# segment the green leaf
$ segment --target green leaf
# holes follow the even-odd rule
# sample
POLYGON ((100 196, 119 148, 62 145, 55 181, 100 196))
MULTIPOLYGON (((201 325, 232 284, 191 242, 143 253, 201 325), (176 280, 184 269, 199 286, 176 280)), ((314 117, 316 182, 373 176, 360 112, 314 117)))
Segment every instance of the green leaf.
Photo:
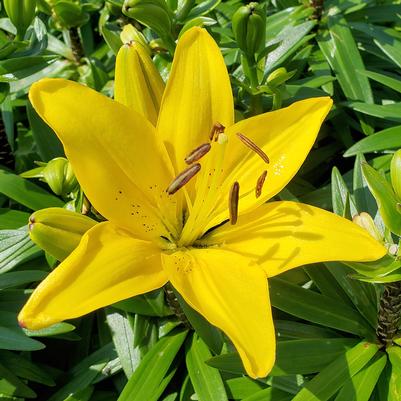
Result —
POLYGON ((333 338, 336 336, 336 332, 328 328, 298 322, 290 320, 279 320, 275 319, 275 326, 278 336, 283 339, 307 339, 316 338, 320 339, 325 338, 333 338))
POLYGON ((42 329, 38 330, 33 330, 23 329, 26 335, 30 337, 48 337, 57 336, 63 334, 68 333, 74 330, 75 330, 75 326, 69 323, 61 322, 62 323, 57 323, 47 328, 42 329))
POLYGON ((159 340, 145 356, 123 390, 117 401, 157 401, 168 382, 164 379, 185 339, 187 331, 181 331, 166 336, 159 340))
POLYGON ((26 224, 27 224, 29 217, 29 213, 23 212, 24 211, 15 210, 4 208, 0 208, 0 230, 5 230, 16 229, 26 224))
POLYGON ((12 350, 19 351, 32 351, 39 350, 45 348, 45 345, 40 342, 27 337, 21 329, 17 327, 16 320, 17 322, 17 316, 13 314, 13 317, 15 321, 15 325, 10 327, 3 326, 3 318, 6 312, 1 312, 2 316, 0 319, 0 349, 12 350))
POLYGON ((289 401, 292 399, 292 395, 278 389, 274 388, 269 388, 260 391, 254 394, 253 395, 243 399, 242 401, 289 401))
POLYGON ((367 103, 373 103, 373 96, 369 81, 365 75, 361 74, 355 74, 355 71, 364 71, 365 69, 363 61, 351 31, 345 19, 340 16, 331 16, 327 18, 329 30, 322 33, 317 39, 320 48, 335 74, 342 89, 346 97, 350 100, 355 100, 364 101, 367 103))
POLYGON ((186 363, 189 375, 199 401, 226 401, 228 400, 222 380, 218 371, 205 363, 212 355, 205 343, 194 333, 186 348, 186 363))
POLYGON ((0 394, 8 396, 14 396, 30 398, 36 398, 36 393, 28 387, 16 376, 9 370, 4 366, 0 363, 0 394))
POLYGON ((391 28, 387 28, 378 26, 377 25, 367 24, 360 22, 355 22, 350 26, 354 29, 358 30, 371 37, 373 41, 383 52, 383 53, 399 67, 401 67, 401 37, 400 33, 391 28))
POLYGON ((94 391, 94 387, 92 386, 90 386, 85 389, 69 396, 64 400, 66 401, 89 401, 94 391))
POLYGON ((385 129, 369 136, 361 140, 351 147, 344 153, 344 157, 354 156, 358 153, 367 153, 379 151, 386 151, 390 149, 396 149, 401 148, 401 125, 400 125, 385 129))
POLYGON ((401 213, 397 209, 398 200, 391 186, 382 175, 366 163, 362 163, 362 171, 370 189, 377 202, 381 217, 388 228, 394 233, 401 236, 401 213))
POLYGON ((5 366, 17 376, 24 379, 49 386, 54 386, 55 382, 48 372, 43 369, 37 364, 32 362, 26 358, 13 352, 2 350, 0 353, 0 363, 5 366))
POLYGON ((350 378, 356 374, 368 363, 377 352, 380 347, 376 344, 369 343, 365 341, 362 341, 353 348, 349 350, 339 357, 317 375, 309 382, 304 387, 291 401, 325 401, 330 399, 346 382, 350 378))
POLYGON ((371 71, 359 71, 356 73, 360 73, 378 82, 383 85, 388 87, 400 93, 401 93, 401 80, 393 78, 389 76, 375 72, 371 71))
POLYGON ((21 263, 32 259, 41 253, 38 247, 30 240, 27 226, 26 226, 16 230, 0 230, 0 273, 3 273, 11 269, 21 263))
POLYGON ((367 323, 357 311, 346 304, 325 296, 313 291, 311 291, 277 278, 272 278, 268 280, 271 285, 270 295, 272 305, 277 308, 293 315, 309 321, 357 335, 364 336, 371 331, 367 323))
POLYGON ((385 354, 381 353, 370 362, 368 366, 364 367, 361 371, 347 381, 335 399, 335 401, 369 401, 370 397, 383 370, 386 364, 387 359, 385 354))
POLYGON ((248 377, 239 377, 235 378, 224 381, 227 389, 227 394, 230 399, 242 400, 242 399, 250 396, 268 387, 266 384, 259 381, 253 380, 248 377))
POLYGON ((52 195, 33 183, 18 176, 7 172, 3 170, 0 170, 0 193, 1 193, 32 210, 36 210, 51 207, 62 207, 63 203, 60 199, 52 195))
POLYGON ((345 182, 342 176, 337 168, 333 166, 331 178, 332 198, 333 212, 341 216, 348 217, 354 216, 357 212, 356 207, 352 198, 345 182), (348 202, 348 208, 346 206, 348 202))
POLYGON ((392 346, 387 348, 387 353, 390 361, 391 367, 391 373, 389 378, 388 387, 388 401, 398 401, 401 397, 401 348, 398 346, 392 346))
POLYGON ((26 284, 43 280, 47 276, 47 272, 36 270, 29 270, 27 271, 9 272, 0 275, 0 290, 3 290, 7 288, 20 286, 26 284))
POLYGON ((354 110, 371 116, 380 118, 397 122, 401 122, 401 103, 391 103, 382 105, 372 104, 357 102, 350 102, 346 105, 354 110))
POLYGON ((106 311, 106 316, 107 324, 109 325, 113 341, 123 369, 126 376, 130 378, 139 364, 140 363, 141 353, 137 347, 134 348, 134 337, 132 328, 127 314, 123 312, 119 312, 112 308, 108 308, 106 311))
POLYGON ((39 116, 33 108, 29 101, 27 104, 27 114, 32 132, 33 138, 34 138, 37 149, 42 161, 47 162, 56 157, 64 156, 63 148, 61 143, 54 132, 39 116))

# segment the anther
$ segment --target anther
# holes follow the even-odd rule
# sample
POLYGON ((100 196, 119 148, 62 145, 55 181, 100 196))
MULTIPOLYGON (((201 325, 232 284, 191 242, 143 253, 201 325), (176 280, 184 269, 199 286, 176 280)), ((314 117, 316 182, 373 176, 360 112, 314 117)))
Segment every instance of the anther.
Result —
POLYGON ((206 143, 201 145, 195 149, 184 159, 187 164, 191 164, 199 160, 204 156, 210 151, 211 147, 210 143, 206 143))
POLYGON ((267 173, 266 169, 259 177, 256 184, 255 191, 256 198, 260 197, 267 174, 267 173))
POLYGON ((229 208, 230 224, 235 225, 237 221, 238 217, 238 213, 239 193, 239 183, 235 181, 230 190, 229 197, 229 208))
POLYGON ((183 171, 171 182, 166 191, 169 195, 171 195, 178 191, 181 188, 187 183, 200 171, 201 167, 200 163, 196 163, 183 171))
POLYGON ((214 124, 211 130, 209 137, 210 141, 211 141, 214 139, 216 142, 218 139, 219 134, 224 132, 225 128, 221 123, 218 122, 214 124))
POLYGON ((240 133, 237 133, 238 138, 247 146, 256 153, 262 158, 264 162, 268 164, 270 162, 269 158, 263 150, 259 147, 250 139, 244 135, 240 133))

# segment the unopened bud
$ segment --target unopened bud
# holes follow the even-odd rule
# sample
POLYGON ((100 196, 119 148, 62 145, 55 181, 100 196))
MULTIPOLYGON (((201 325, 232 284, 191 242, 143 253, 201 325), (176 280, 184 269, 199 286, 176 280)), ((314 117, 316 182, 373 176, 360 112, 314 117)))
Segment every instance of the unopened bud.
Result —
POLYGON ((79 27, 85 24, 89 19, 89 15, 81 5, 81 4, 70 0, 68 1, 60 1, 55 3, 52 9, 56 25, 57 26, 63 29, 69 29, 75 27, 79 27))
POLYGON ((60 261, 65 259, 78 245, 83 234, 95 225, 96 221, 86 216, 75 212, 60 208, 46 208, 38 211, 32 214, 29 219, 29 229, 30 237, 35 244, 60 261))
POLYGON ((25 32, 32 22, 35 15, 36 0, 4 0, 4 6, 7 14, 13 24, 17 29, 17 36, 19 39, 23 39, 25 32))
POLYGON ((397 151, 396 151, 393 156, 391 162, 390 169, 391 181, 394 191, 400 200, 401 202, 401 149, 397 151))
POLYGON ((114 88, 115 100, 131 108, 142 115, 153 124, 156 125, 163 93, 165 85, 149 54, 144 46, 138 42, 133 41, 122 46, 117 54, 115 73, 115 84, 114 88))
POLYGON ((172 22, 172 13, 165 0, 124 0, 123 13, 130 18, 134 19, 146 26, 152 29, 162 38, 171 36, 172 22))
POLYGON ((71 167, 71 165, 67 159, 59 157, 61 158, 56 158, 47 163, 47 165, 43 168, 42 172, 43 180, 49 185, 53 192, 57 195, 66 195, 74 190, 77 186, 77 181, 71 167))
POLYGON ((372 218, 369 214, 365 212, 361 212, 360 214, 354 216, 353 218, 353 222, 355 223, 366 230, 372 237, 379 241, 380 241, 384 240, 380 232, 376 226, 372 218))
POLYGON ((256 2, 252 2, 245 6, 240 7, 234 14, 232 18, 232 28, 235 38, 240 49, 249 56, 253 56, 261 52, 265 46, 266 28, 266 12, 263 6, 256 2))

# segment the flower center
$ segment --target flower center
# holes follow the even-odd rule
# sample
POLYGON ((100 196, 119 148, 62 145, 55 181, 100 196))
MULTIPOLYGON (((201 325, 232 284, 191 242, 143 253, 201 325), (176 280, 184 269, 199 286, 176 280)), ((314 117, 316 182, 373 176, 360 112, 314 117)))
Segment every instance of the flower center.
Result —
MULTIPOLYGON (((165 191, 172 197, 177 191, 182 190, 187 206, 183 208, 184 222, 182 230, 177 242, 177 247, 184 247, 192 244, 204 234, 205 228, 212 217, 221 212, 222 205, 220 203, 222 196, 227 198, 228 213, 230 224, 236 224, 238 216, 238 208, 240 199, 252 192, 250 190, 240 195, 240 184, 235 178, 235 173, 241 164, 245 162, 245 157, 234 170, 224 175, 224 161, 229 139, 225 132, 225 127, 217 122, 212 128, 209 135, 209 142, 202 144, 188 154, 184 161, 190 166, 178 174, 165 191), (223 186, 227 188, 227 182, 232 181, 230 188, 226 195, 221 193, 223 186), (194 191, 196 195, 191 197, 190 194, 194 191), (189 189, 187 184, 192 185, 189 189), (192 181, 196 177, 195 183, 192 181)), ((247 147, 255 153, 268 165, 269 158, 264 151, 245 135, 237 132, 236 137, 247 147)), ((268 171, 264 170, 255 182, 254 190, 256 199, 261 196, 268 171)))

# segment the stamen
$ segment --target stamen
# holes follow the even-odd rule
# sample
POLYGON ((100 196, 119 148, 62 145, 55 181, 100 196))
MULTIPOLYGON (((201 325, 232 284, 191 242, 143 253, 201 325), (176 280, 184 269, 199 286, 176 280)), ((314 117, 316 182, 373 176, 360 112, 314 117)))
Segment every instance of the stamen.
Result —
POLYGON ((229 197, 229 209, 230 221, 232 225, 235 225, 237 221, 238 217, 238 211, 239 191, 239 183, 235 181, 230 190, 229 197))
POLYGON ((224 132, 225 128, 221 123, 218 122, 214 124, 211 130, 209 137, 210 141, 211 141, 214 139, 216 142, 218 139, 219 134, 224 132))
POLYGON ((262 192, 263 186, 267 175, 267 171, 265 170, 260 176, 257 181, 255 190, 256 198, 259 198, 262 192))
POLYGON ((261 157, 267 164, 270 162, 269 158, 264 151, 260 148, 250 139, 244 135, 240 133, 237 133, 238 138, 247 146, 261 157))
POLYGON ((200 163, 196 163, 183 171, 174 179, 168 187, 166 191, 169 195, 171 195, 178 191, 181 188, 187 183, 200 171, 201 167, 200 163))
POLYGON ((187 164, 191 164, 200 159, 204 156, 210 151, 211 147, 210 143, 206 143, 201 145, 195 149, 184 159, 187 164))

